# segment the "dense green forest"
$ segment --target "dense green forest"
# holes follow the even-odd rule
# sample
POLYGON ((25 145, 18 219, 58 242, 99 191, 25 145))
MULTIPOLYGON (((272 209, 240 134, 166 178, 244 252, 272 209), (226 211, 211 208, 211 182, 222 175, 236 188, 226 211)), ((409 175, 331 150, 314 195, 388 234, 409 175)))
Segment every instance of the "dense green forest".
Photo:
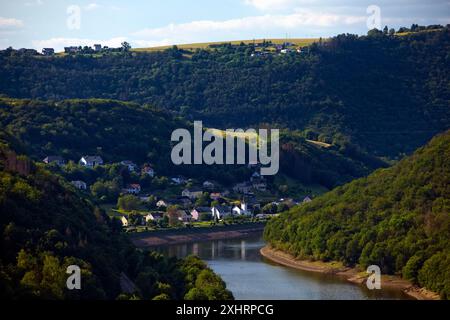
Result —
POLYGON ((391 168, 379 170, 366 178, 359 179, 336 189, 316 199, 311 203, 297 207, 269 222, 265 230, 265 238, 272 246, 286 251, 300 258, 341 261, 350 266, 359 265, 363 267, 374 264, 379 265, 383 273, 392 274, 399 274, 415 283, 440 293, 443 298, 450 299, 450 130, 436 137, 426 146, 420 149, 391 168))
MULTIPOLYGON (((116 163, 125 160, 131 160, 138 164, 151 163, 159 174, 167 176, 181 174, 201 180, 211 179, 227 184, 242 181, 253 173, 244 166, 174 166, 170 160, 171 145, 170 140, 172 131, 177 128, 185 128, 192 129, 192 125, 162 110, 136 104, 111 100, 82 99, 58 101, 23 100, 0 98, 0 126, 23 143, 27 153, 35 160, 39 161, 50 155, 58 155, 75 162, 85 155, 100 155, 107 164, 116 163)), ((319 184, 327 188, 331 188, 367 174, 385 163, 347 144, 325 148, 307 142, 301 132, 284 130, 281 136, 281 171, 305 184, 319 184)), ((64 170, 70 172, 64 176, 73 180, 82 180, 91 184, 98 178, 107 175, 105 171, 117 170, 121 168, 97 168, 84 175, 74 173, 76 168, 71 165, 64 170)))
POLYGON ((250 56, 255 48, 251 45, 224 45, 189 53, 175 48, 160 52, 128 52, 100 57, 82 54, 59 57, 41 57, 22 55, 10 50, 1 51, 0 59, 0 93, 9 97, 54 100, 70 98, 101 98, 133 101, 169 110, 190 120, 204 120, 207 126, 219 128, 257 126, 267 123, 274 127, 296 129, 315 139, 342 144, 346 143, 378 156, 395 157, 413 151, 438 133, 448 129, 450 116, 449 101, 450 29, 446 27, 435 31, 421 31, 400 36, 373 31, 367 36, 341 35, 309 47, 301 54, 250 56))
POLYGON ((0 284, 1 297, 9 299, 196 299, 232 299, 232 294, 226 289, 223 281, 199 259, 192 257, 182 260, 166 258, 159 254, 136 249, 121 231, 121 227, 116 220, 110 220, 103 211, 78 194, 66 181, 50 173, 40 165, 35 163, 20 153, 23 148, 15 138, 1 131, 0 136, 0 284), (66 288, 66 268, 70 265, 77 265, 81 268, 82 289, 71 291, 66 288))

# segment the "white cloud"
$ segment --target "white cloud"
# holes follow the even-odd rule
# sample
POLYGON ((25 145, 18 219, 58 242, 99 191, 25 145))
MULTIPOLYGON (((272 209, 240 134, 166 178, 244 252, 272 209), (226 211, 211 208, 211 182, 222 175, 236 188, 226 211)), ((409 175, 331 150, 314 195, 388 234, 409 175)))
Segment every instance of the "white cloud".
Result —
POLYGON ((64 47, 71 46, 92 46, 95 44, 100 44, 103 46, 116 47, 120 47, 122 42, 127 41, 126 37, 117 37, 105 40, 76 38, 54 38, 43 40, 33 40, 32 44, 34 48, 39 50, 45 47, 53 48, 57 51, 63 51, 64 47))
POLYGON ((96 3, 90 3, 84 7, 84 10, 89 11, 93 11, 100 8, 102 6, 96 3))
POLYGON ((0 17, 0 28, 20 28, 24 26, 24 24, 22 20, 20 20, 13 18, 8 18, 0 17))
POLYGON ((276 15, 270 14, 219 21, 208 20, 194 21, 188 23, 178 24, 172 24, 158 28, 150 28, 138 31, 133 34, 134 37, 141 39, 140 41, 160 41, 170 39, 176 42, 171 43, 186 43, 194 41, 202 41, 208 39, 217 39, 222 37, 239 39, 241 34, 245 32, 254 34, 258 34, 276 31, 280 33, 299 30, 299 28, 318 27, 332 27, 337 26, 352 25, 366 22, 366 16, 343 15, 335 13, 320 12, 298 9, 293 13, 284 15, 276 15))

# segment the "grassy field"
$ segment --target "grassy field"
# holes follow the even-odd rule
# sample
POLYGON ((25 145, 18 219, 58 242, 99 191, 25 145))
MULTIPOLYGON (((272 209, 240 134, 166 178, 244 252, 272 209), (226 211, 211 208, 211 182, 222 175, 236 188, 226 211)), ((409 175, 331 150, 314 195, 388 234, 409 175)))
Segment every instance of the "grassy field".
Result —
POLYGON ((307 142, 314 144, 321 147, 328 148, 330 148, 334 145, 323 142, 312 140, 306 139, 307 142))
MULTIPOLYGON (((253 44, 251 43, 259 44, 263 43, 264 39, 258 39, 254 40, 238 40, 234 41, 212 42, 201 43, 187 44, 183 44, 177 45, 179 49, 189 50, 202 49, 208 49, 210 45, 214 45, 231 43, 233 45, 238 45, 242 42, 246 44, 253 44)), ((290 42, 299 47, 304 47, 319 41, 319 38, 296 38, 292 39, 265 39, 266 41, 270 41, 275 44, 282 44, 286 42, 290 42)), ((165 50, 172 47, 172 44, 167 46, 163 46, 146 48, 138 48, 132 49, 132 51, 141 52, 149 52, 160 51, 165 50)))

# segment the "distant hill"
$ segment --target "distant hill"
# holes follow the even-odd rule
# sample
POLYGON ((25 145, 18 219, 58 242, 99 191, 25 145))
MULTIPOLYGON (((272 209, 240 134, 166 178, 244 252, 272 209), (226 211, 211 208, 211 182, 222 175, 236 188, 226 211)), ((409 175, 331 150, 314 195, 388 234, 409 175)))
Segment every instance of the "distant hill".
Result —
POLYGON ((448 71, 450 44, 450 28, 443 28, 433 32, 410 32, 400 36, 371 32, 369 36, 342 35, 309 45, 302 53, 279 54, 270 49, 270 54, 260 56, 251 54, 262 49, 251 44, 222 44, 189 52, 181 47, 152 52, 127 52, 102 56, 82 55, 59 57, 41 57, 25 56, 5 50, 0 53, 0 93, 10 97, 55 100, 78 98, 96 98, 132 101, 168 110, 188 120, 203 120, 207 126, 221 129, 258 126, 268 124, 282 129, 301 130, 307 139, 341 145, 351 145, 379 157, 398 158, 412 152, 436 134, 450 128, 450 79, 448 71))
MULTIPOLYGON (((226 41, 216 42, 195 43, 187 44, 178 44, 176 45, 179 49, 193 51, 199 49, 212 49, 218 46, 230 44, 233 45, 239 45, 243 44, 248 45, 255 45, 259 46, 265 43, 270 43, 280 45, 282 45, 286 43, 290 43, 298 47, 304 47, 312 44, 319 41, 319 38, 284 38, 286 39, 278 38, 274 38, 272 39, 265 39, 243 40, 226 41)), ((132 49, 132 51, 137 52, 150 52, 161 51, 169 49, 173 47, 173 45, 169 45, 165 46, 161 46, 145 48, 140 48, 132 49)))
POLYGON ((118 221, 110 220, 104 212, 82 197, 65 180, 51 174, 25 156, 11 149, 16 143, 13 137, 0 130, 0 298, 5 299, 122 299, 190 299, 194 297, 217 300, 232 299, 232 294, 226 290, 223 281, 216 275, 200 260, 192 257, 185 260, 168 259, 158 254, 137 250, 121 232, 121 227, 118 221), (69 291, 66 287, 66 268, 70 265, 78 265, 81 269, 82 290, 69 291))
POLYGON ((316 199, 312 203, 299 206, 269 222, 265 231, 265 238, 271 245, 301 258, 341 261, 350 266, 359 265, 363 267, 374 264, 380 266, 384 274, 399 274, 422 286, 440 293, 443 298, 450 299, 450 131, 433 138, 429 144, 390 168, 379 170, 366 178, 359 179, 336 189, 316 199))

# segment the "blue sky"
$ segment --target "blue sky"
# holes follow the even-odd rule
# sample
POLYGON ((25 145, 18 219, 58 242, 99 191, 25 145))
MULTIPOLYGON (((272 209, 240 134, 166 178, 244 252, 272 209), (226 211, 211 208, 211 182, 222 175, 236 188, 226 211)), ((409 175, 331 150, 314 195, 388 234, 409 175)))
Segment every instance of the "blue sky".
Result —
POLYGON ((379 9, 380 24, 392 27, 409 26, 413 23, 424 24, 450 24, 450 0, 327 0, 190 0, 171 0, 157 1, 132 0, 126 1, 112 0, 88 0, 84 1, 70 0, 18 0, 12 1, 0 0, 0 48, 11 46, 15 48, 23 47, 40 49, 44 47, 53 47, 58 50, 69 45, 92 45, 96 43, 112 46, 120 46, 121 41, 128 41, 135 47, 143 47, 198 42, 269 38, 300 37, 326 37, 345 32, 363 34, 368 31, 367 20, 376 13, 370 5, 376 5, 379 9))

